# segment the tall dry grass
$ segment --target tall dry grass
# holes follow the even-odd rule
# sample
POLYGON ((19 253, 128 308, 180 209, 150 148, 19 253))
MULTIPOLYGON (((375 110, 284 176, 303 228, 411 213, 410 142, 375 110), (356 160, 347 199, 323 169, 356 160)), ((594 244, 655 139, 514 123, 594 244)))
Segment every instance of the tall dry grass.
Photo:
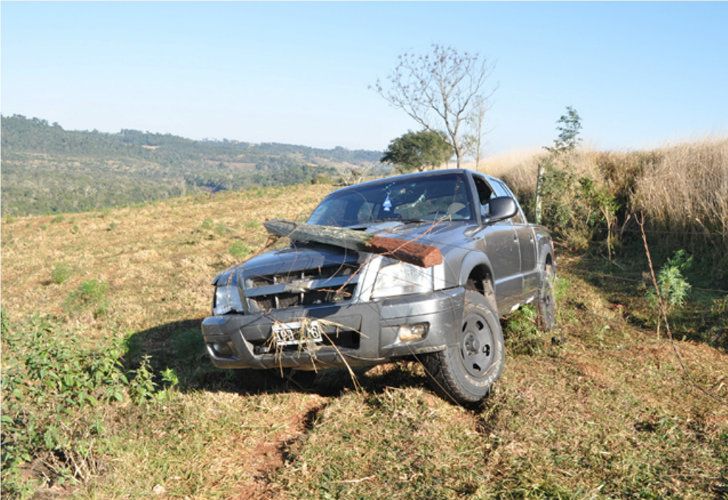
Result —
MULTIPOLYGON (((620 205, 620 221, 623 225, 629 213, 642 212, 654 234, 662 235, 680 243, 699 241, 728 248, 728 137, 674 145, 648 151, 618 152, 604 152, 581 149, 558 161, 579 177, 587 177, 607 188, 620 205)), ((489 161, 482 170, 505 179, 526 205, 531 203, 534 195, 538 163, 547 157, 546 151, 525 155, 514 155, 509 164, 507 156, 496 158, 492 165, 489 161)))
POLYGON ((645 171, 637 181, 632 199, 634 209, 643 211, 653 225, 684 235, 695 236, 705 235, 712 240, 720 240, 728 249, 728 139, 684 144, 660 150, 661 158, 652 169, 645 171))

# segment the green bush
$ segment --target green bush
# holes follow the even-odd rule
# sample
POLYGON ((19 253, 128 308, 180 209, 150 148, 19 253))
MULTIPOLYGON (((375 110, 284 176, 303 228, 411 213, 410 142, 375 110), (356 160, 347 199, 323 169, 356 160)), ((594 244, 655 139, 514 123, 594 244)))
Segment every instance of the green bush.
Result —
POLYGON ((660 297, 665 308, 664 312, 668 315, 683 306, 690 290, 691 286, 683 274, 692 264, 692 256, 689 256, 684 250, 680 249, 674 253, 660 269, 657 275, 657 284, 659 291, 659 298, 654 288, 650 288, 647 293, 647 300, 653 312, 657 326, 658 334, 660 330, 660 326, 664 318, 660 306, 660 297))
POLYGON ((89 350, 80 346, 77 339, 46 319, 35 317, 23 324, 23 328, 13 328, 3 316, 3 341, 4 361, 2 382, 3 402, 2 429, 2 467, 3 491, 12 495, 22 490, 21 465, 38 458, 48 465, 50 474, 62 478, 71 478, 94 470, 97 436, 101 430, 102 414, 98 403, 124 400, 127 381, 120 359, 122 351, 117 343, 97 350, 89 350))
POLYGON ((65 282, 70 278, 72 274, 72 270, 70 266, 64 263, 57 263, 53 268, 51 272, 51 281, 56 284, 61 284, 65 282))
POLYGON ((136 375, 131 381, 129 387, 129 392, 131 399, 134 403, 141 404, 146 402, 153 398, 155 391, 156 384, 154 380, 153 372, 150 365, 150 356, 146 355, 142 357, 139 367, 132 372, 136 375))
POLYGON ((243 258, 250 253, 250 249, 246 244, 241 241, 236 241, 230 246, 228 250, 230 254, 234 257, 239 258, 243 258))
POLYGON ((110 405, 127 400, 137 403, 167 399, 178 382, 173 370, 166 370, 160 375, 165 390, 156 392, 155 374, 151 371, 149 357, 144 357, 137 369, 131 371, 135 376, 130 380, 123 362, 126 352, 122 341, 115 341, 91 348, 81 345, 80 337, 47 318, 35 316, 20 324, 9 321, 3 313, 1 319, 3 355, 2 378, 2 492, 10 497, 21 496, 30 485, 26 464, 36 461, 44 464, 46 480, 52 482, 87 478, 96 473, 101 462, 103 449, 104 419, 110 405))
POLYGON ((542 191, 542 223, 553 231, 556 235, 576 248, 584 248, 601 233, 605 237, 611 256, 612 242, 612 232, 616 219, 618 205, 613 195, 603 186, 588 176, 579 176, 571 171, 568 164, 551 163, 546 169, 543 180, 542 191))

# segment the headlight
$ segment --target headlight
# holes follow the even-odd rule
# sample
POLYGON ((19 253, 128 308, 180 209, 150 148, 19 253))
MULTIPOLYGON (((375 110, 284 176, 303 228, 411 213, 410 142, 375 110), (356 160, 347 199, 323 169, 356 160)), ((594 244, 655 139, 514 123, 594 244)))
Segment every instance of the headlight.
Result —
POLYGON ((242 312, 243 309, 238 288, 234 285, 228 285, 224 286, 218 286, 215 290, 215 300, 213 310, 213 315, 222 315, 232 311, 242 312))
POLYGON ((372 294, 372 298, 377 298, 408 294, 417 293, 425 293, 433 291, 433 268, 424 268, 401 262, 384 261, 378 272, 372 294))

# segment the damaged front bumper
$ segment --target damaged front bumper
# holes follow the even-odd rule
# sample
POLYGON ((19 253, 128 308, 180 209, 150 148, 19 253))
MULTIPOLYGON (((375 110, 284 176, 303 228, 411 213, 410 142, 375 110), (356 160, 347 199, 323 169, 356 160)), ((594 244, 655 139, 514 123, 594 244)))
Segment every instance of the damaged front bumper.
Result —
POLYGON ((370 302, 334 304, 273 310, 269 313, 229 314, 204 318, 202 325, 203 338, 212 363, 219 368, 287 368, 308 369, 348 365, 357 366, 376 364, 393 358, 442 350, 450 343, 461 321, 465 289, 459 287, 425 294, 416 294, 370 302), (274 324, 301 322, 302 318, 309 322, 319 320, 325 330, 324 341, 313 345, 276 347, 271 339, 274 324))

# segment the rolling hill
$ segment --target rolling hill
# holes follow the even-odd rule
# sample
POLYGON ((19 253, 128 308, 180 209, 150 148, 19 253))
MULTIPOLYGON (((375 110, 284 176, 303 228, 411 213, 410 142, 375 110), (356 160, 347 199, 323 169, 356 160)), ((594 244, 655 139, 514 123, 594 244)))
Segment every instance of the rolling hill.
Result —
POLYGON ((325 149, 274 143, 255 144, 237 141, 193 140, 172 135, 126 130, 114 134, 95 131, 66 130, 56 123, 50 124, 46 120, 16 115, 2 118, 2 213, 8 215, 36 214, 90 210, 143 202, 199 191, 235 190, 252 186, 286 185, 306 182, 329 181, 351 174, 351 170, 386 171, 386 167, 378 163, 381 154, 375 151, 349 150, 343 148, 325 149))

